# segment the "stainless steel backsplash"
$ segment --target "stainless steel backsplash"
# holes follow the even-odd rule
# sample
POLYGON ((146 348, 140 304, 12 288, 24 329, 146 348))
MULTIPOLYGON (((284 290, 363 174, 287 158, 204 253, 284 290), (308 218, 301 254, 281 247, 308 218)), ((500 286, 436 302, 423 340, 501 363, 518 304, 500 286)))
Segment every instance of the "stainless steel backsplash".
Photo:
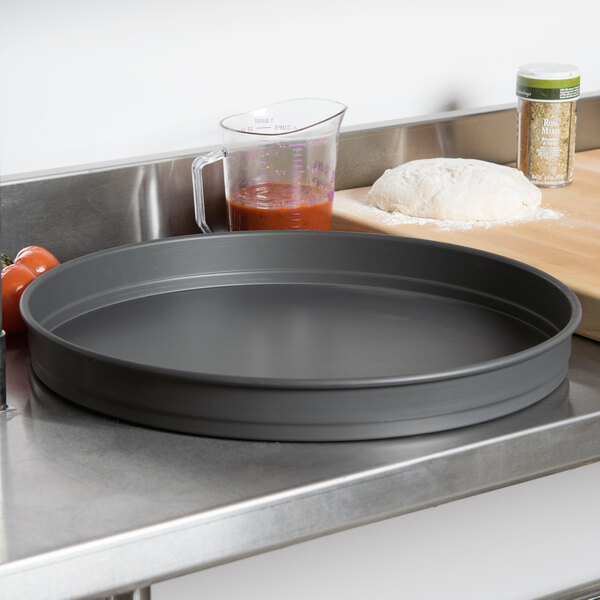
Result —
MULTIPOLYGON (((47 247, 62 261, 109 247, 157 238, 199 233, 194 218, 190 169, 193 157, 212 148, 205 148, 173 156, 160 156, 103 165, 88 165, 73 171, 61 170, 7 177, 0 186, 0 246, 3 251, 13 255, 23 246, 34 244, 47 247)), ((515 162, 517 134, 516 107, 511 105, 468 112, 455 111, 426 118, 383 123, 342 129, 339 146, 336 189, 370 186, 386 169, 410 160, 440 156, 474 158, 505 164, 515 162)), ((578 103, 577 150, 600 148, 600 94, 581 98, 578 103)), ((225 229, 224 193, 221 162, 204 169, 208 220, 215 230, 225 229)))

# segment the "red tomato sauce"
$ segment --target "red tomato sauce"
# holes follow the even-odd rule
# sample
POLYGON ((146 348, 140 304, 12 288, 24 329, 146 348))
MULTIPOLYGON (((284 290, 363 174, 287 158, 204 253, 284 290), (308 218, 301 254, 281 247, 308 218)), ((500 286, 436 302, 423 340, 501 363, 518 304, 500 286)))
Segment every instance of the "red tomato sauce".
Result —
POLYGON ((332 201, 327 190, 306 184, 262 183, 236 190, 227 201, 228 224, 231 231, 252 230, 331 230, 332 214, 332 201))

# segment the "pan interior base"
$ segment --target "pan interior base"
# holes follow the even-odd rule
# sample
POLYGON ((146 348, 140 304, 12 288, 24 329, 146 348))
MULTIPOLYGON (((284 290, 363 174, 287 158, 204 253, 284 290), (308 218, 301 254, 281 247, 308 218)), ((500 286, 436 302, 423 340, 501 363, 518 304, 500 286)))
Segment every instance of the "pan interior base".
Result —
POLYGON ((484 306, 431 294, 359 286, 314 284, 264 284, 211 287, 151 295, 102 307, 71 319, 53 332, 67 341, 104 356, 167 369, 247 377, 307 379, 346 379, 409 376, 456 369, 513 354, 531 347, 546 339, 546 335, 534 327, 512 316, 484 306))

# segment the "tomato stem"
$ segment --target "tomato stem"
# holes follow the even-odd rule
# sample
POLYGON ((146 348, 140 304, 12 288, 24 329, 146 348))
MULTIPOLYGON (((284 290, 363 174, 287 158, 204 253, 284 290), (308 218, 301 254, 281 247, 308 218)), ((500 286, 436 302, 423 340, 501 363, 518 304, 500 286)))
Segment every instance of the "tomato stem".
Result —
POLYGON ((2 251, 0 254, 0 261, 1 267, 2 269, 7 266, 11 265, 14 261, 6 254, 2 251))

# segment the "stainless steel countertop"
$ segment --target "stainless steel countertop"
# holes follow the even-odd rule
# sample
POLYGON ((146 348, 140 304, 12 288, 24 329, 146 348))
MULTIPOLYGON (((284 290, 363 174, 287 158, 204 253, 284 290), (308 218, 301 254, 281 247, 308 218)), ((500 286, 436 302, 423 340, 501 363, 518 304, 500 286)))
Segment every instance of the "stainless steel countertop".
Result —
POLYGON ((8 401, 15 410, 0 415, 0 590, 1 599, 88 597, 136 588, 166 578, 373 521, 383 519, 598 460, 600 450, 600 344, 575 336, 568 381, 549 397, 527 409, 492 422, 443 433, 360 443, 266 443, 204 438, 152 430, 107 419, 70 404, 45 390, 30 377, 26 339, 9 339, 7 351, 8 401))
MULTIPOLYGON (((202 438, 151 430, 110 420, 67 403, 30 383, 27 342, 23 339, 9 339, 7 353, 8 401, 16 410, 0 414, 0 600, 94 597, 138 588, 156 581, 333 532, 442 503, 600 459, 600 344, 575 336, 568 384, 532 407, 496 421, 446 433, 359 443, 264 443, 202 438)), ((0 233, 4 251, 15 255, 26 238, 51 249, 61 261, 125 243, 195 233, 189 169, 193 156, 210 149, 195 149, 187 153, 10 177, 0 182, 2 214, 0 233)), ((336 180, 338 189, 369 185, 387 168, 418 157, 459 156, 504 163, 515 160, 516 106, 438 115, 342 130, 336 180)), ((578 100, 577 147, 582 150, 600 147, 600 94, 578 100)), ((205 189, 215 225, 224 219, 221 165, 214 164, 205 189)))

